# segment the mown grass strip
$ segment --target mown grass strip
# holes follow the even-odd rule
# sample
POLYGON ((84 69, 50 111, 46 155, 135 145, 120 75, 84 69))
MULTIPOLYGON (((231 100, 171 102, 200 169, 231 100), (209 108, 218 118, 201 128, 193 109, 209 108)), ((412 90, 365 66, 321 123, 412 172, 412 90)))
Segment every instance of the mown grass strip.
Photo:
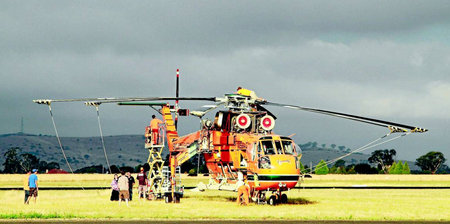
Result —
POLYGON ((0 214, 0 219, 65 219, 78 218, 78 216, 71 214, 63 213, 65 214, 53 213, 42 213, 34 212, 26 213, 20 212, 18 213, 0 214))

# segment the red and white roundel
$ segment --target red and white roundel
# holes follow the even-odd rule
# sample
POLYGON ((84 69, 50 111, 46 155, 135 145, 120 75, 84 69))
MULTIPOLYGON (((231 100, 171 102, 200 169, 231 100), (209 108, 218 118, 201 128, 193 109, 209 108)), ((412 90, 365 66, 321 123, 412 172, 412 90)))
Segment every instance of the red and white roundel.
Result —
POLYGON ((269 131, 273 129, 275 125, 275 121, 273 117, 268 115, 267 115, 261 118, 261 126, 264 130, 269 131))
POLYGON ((239 128, 244 129, 248 128, 250 126, 251 122, 250 117, 246 114, 239 114, 241 115, 237 116, 237 121, 236 123, 239 128))

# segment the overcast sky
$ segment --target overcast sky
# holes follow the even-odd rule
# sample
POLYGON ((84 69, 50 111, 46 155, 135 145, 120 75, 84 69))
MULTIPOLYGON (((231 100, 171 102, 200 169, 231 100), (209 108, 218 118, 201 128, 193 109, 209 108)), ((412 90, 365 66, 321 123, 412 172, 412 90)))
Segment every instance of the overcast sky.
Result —
MULTIPOLYGON (((32 103, 32 99, 47 98, 113 97, 138 96, 175 96, 175 72, 178 67, 181 71, 180 94, 184 96, 220 96, 234 91, 238 85, 255 90, 258 95, 271 101, 345 112, 429 128, 429 133, 414 134, 374 149, 396 148, 399 158, 412 160, 431 150, 442 151, 450 160, 450 1, 194 1, 0 1, 0 133, 12 133, 20 131, 20 119, 24 119, 26 133, 55 135, 47 107, 32 103)), ((294 138, 298 143, 313 141, 356 148, 386 133, 384 128, 303 112, 272 108, 278 116, 276 131, 281 134, 296 134, 294 138)), ((102 105, 100 109, 104 135, 141 134, 154 111, 147 108, 121 107, 114 105, 102 105)), ((95 110, 80 103, 52 105, 58 129, 62 136, 99 136, 95 110)), ((198 128, 198 119, 194 117, 182 118, 180 131, 185 134, 198 128)), ((183 103, 182 106, 193 107, 201 104, 183 103)))

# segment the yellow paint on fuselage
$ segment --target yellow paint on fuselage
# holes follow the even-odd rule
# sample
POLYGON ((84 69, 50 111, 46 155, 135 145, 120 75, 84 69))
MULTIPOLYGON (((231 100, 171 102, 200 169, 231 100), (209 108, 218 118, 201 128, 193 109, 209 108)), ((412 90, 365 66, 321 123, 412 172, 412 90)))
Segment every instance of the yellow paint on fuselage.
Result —
POLYGON ((271 164, 270 169, 258 169, 255 173, 262 174, 282 174, 280 175, 286 174, 293 175, 300 174, 300 170, 296 168, 295 160, 295 156, 291 155, 267 155, 268 158, 269 156, 270 162, 271 164))

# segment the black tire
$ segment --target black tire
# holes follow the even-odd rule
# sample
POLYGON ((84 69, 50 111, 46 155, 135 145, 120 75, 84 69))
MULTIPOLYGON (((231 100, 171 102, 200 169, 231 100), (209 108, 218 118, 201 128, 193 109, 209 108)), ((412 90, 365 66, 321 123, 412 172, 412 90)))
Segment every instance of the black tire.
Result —
POLYGON ((174 202, 176 203, 180 203, 180 196, 179 195, 175 195, 174 202))
POLYGON ((268 204, 274 206, 277 204, 277 199, 275 195, 271 195, 273 196, 270 196, 268 200, 268 204))
POLYGON ((288 198, 286 194, 282 194, 280 200, 281 204, 286 204, 288 202, 288 198))

